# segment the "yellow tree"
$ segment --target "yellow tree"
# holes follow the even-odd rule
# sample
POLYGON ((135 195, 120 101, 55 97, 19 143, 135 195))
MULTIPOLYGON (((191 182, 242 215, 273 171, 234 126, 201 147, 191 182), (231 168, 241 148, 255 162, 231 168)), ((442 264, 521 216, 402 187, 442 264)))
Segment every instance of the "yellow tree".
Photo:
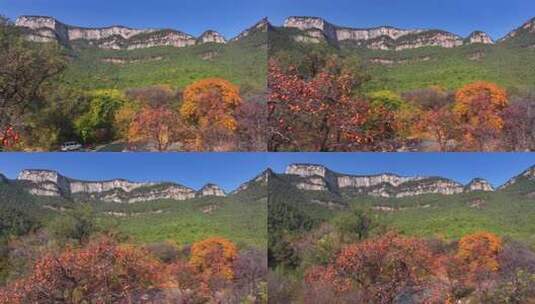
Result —
POLYGON ((197 149, 209 150, 221 145, 229 144, 221 141, 228 141, 237 129, 237 121, 234 115, 236 109, 242 102, 238 86, 231 83, 226 80, 218 78, 210 78, 198 81, 188 86, 183 93, 183 102, 180 108, 180 114, 190 125, 196 128, 198 132, 197 139, 197 149))

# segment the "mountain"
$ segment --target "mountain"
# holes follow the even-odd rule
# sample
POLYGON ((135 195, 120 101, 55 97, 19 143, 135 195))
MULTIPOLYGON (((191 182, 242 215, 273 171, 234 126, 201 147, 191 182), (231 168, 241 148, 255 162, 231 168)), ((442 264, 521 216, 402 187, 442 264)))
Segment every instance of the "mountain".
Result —
POLYGON ((213 184, 207 184, 198 191, 182 185, 174 183, 134 182, 122 179, 117 179, 105 181, 82 181, 66 177, 55 171, 43 170, 24 170, 17 176, 17 182, 22 183, 27 191, 34 195, 41 196, 69 198, 78 201, 83 201, 87 200, 117 203, 134 203, 161 200, 165 199, 181 201, 201 197, 211 196, 222 197, 226 196, 225 192, 218 186, 213 184))
MULTIPOLYGON (((469 36, 464 38, 459 35, 446 31, 438 29, 402 29, 389 26, 383 26, 372 28, 355 28, 338 26, 318 17, 293 16, 286 19, 283 25, 284 28, 295 29, 300 31, 293 34, 293 40, 300 42, 316 43, 325 42, 337 45, 341 45, 357 47, 363 47, 375 50, 392 50, 399 51, 403 50, 434 46, 438 46, 446 48, 453 48, 465 45, 476 44, 491 45, 495 43, 493 39, 486 33, 481 31, 474 31, 469 36)), ((527 34, 531 34, 535 33, 535 18, 534 18, 519 28, 511 32, 505 37, 499 40, 499 42, 507 42, 512 39, 527 34)))
POLYGON ((427 194, 435 194, 450 195, 468 192, 481 191, 494 191, 494 189, 488 182, 481 178, 475 179, 467 185, 442 177, 410 176, 400 176, 395 174, 387 173, 375 175, 351 175, 334 172, 326 167, 320 165, 310 164, 292 164, 286 168, 285 175, 289 175, 294 177, 292 183, 297 189, 309 191, 325 191, 342 196, 365 195, 387 198, 398 198, 416 196, 427 194))
POLYGON ((339 26, 318 17, 289 17, 282 25, 269 27, 269 58, 286 63, 292 63, 298 66, 306 64, 305 59, 321 53, 325 56, 334 55, 344 58, 355 57, 363 70, 370 76, 370 80, 363 85, 364 94, 382 90, 389 90, 400 93, 436 86, 449 90, 456 90, 469 83, 476 81, 487 81, 495 83, 513 92, 524 92, 532 88, 535 81, 535 29, 535 18, 525 23, 502 38, 495 40, 483 31, 474 31, 467 37, 439 29, 404 29, 388 26, 369 28, 355 28, 339 26))
MULTIPOLYGON (((120 50, 128 50, 139 49, 163 46, 168 46, 180 48, 190 46, 209 43, 214 43, 227 44, 227 39, 217 32, 212 30, 205 31, 199 38, 177 30, 169 29, 136 29, 118 25, 98 28, 87 28, 76 26, 66 24, 52 17, 44 16, 21 16, 15 21, 15 25, 23 29, 29 40, 37 42, 58 42, 63 45, 70 46, 77 43, 84 42, 91 46, 103 49, 120 50)), ((248 29, 232 40, 236 41, 246 36, 252 29, 248 29)), ((265 24, 266 21, 261 21, 252 28, 261 28, 260 24, 265 24)))

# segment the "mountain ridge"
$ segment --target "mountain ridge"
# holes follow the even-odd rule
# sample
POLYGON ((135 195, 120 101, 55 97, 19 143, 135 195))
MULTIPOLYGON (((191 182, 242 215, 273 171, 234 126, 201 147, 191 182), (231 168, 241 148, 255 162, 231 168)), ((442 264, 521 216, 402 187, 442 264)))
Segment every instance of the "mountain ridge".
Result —
POLYGON ((535 165, 510 179, 500 187, 495 187, 485 179, 477 177, 464 184, 449 178, 438 176, 404 176, 392 173, 384 173, 368 175, 358 175, 341 173, 330 170, 327 166, 316 164, 296 164, 289 164, 284 173, 275 173, 269 168, 247 181, 241 184, 234 190, 228 193, 216 184, 208 183, 199 189, 194 189, 175 182, 136 182, 119 178, 108 180, 93 181, 81 180, 67 177, 54 170, 34 169, 25 169, 21 171, 15 180, 10 180, 0 175, 0 181, 4 183, 16 182, 20 184, 31 194, 38 196, 45 196, 71 198, 75 200, 92 200, 119 203, 135 203, 167 199, 179 201, 208 196, 221 197, 239 194, 255 188, 254 185, 267 185, 273 176, 286 176, 289 183, 298 190, 329 193, 335 196, 351 195, 366 195, 385 198, 399 198, 431 194, 449 195, 473 192, 493 192, 505 190, 525 180, 535 183, 535 165))
POLYGON ((440 46, 446 48, 453 48, 465 45, 474 44, 488 44, 492 45, 496 43, 506 42, 510 39, 514 38, 519 32, 527 30, 531 32, 535 32, 535 18, 531 19, 518 28, 514 29, 503 37, 495 41, 491 36, 480 30, 475 30, 466 37, 444 30, 426 28, 404 29, 392 26, 381 26, 366 28, 361 28, 336 25, 321 17, 307 16, 289 16, 284 22, 282 26, 284 28, 300 29, 301 33, 294 35, 293 39, 299 42, 319 43, 323 41, 329 42, 337 45, 351 43, 356 44, 357 47, 364 47, 377 50, 394 50, 398 51, 407 49, 411 49, 430 46, 440 46))
POLYGON ((66 46, 70 46, 74 41, 89 41, 92 45, 103 49, 128 50, 161 46, 183 47, 208 43, 213 43, 224 44, 235 41, 247 36, 251 30, 259 28, 267 23, 267 19, 263 19, 252 27, 243 31, 233 38, 228 40, 221 34, 214 30, 210 29, 205 31, 198 37, 179 30, 166 28, 149 28, 141 29, 129 27, 121 25, 114 25, 102 27, 82 27, 64 23, 53 17, 47 16, 40 16, 25 15, 17 17, 15 25, 25 30, 27 39, 36 42, 58 42, 66 46), (141 37, 145 39, 137 39, 141 37))

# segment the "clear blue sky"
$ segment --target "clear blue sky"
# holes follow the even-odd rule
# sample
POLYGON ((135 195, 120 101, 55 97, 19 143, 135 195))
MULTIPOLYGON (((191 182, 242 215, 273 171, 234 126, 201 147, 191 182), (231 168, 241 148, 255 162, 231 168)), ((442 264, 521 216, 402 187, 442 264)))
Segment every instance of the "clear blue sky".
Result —
POLYGON ((228 38, 232 38, 261 19, 266 16, 265 1, 243 0, 110 0, 0 0, 0 13, 12 19, 22 15, 42 15, 55 17, 64 23, 90 27, 107 26, 116 24, 140 28, 171 28, 183 31, 196 36, 201 34, 208 29, 216 30, 228 38))
POLYGON ((15 178, 21 169, 47 169, 56 170, 69 177, 87 180, 102 180, 116 178, 124 178, 136 181, 173 181, 197 189, 209 182, 218 184, 228 191, 233 190, 240 184, 254 177, 269 166, 277 172, 284 172, 285 167, 292 163, 313 163, 322 164, 338 172, 359 175, 389 172, 405 175, 443 176, 465 183, 476 177, 487 178, 493 185, 498 186, 535 164, 535 153, 348 153, 170 153, 166 154, 152 153, 0 153, 0 172, 11 178, 15 178))
POLYGON ((406 28, 439 28, 465 36, 474 30, 484 30, 497 39, 529 19, 535 16, 535 1, 531 0, 149 0, 0 0, 0 13, 12 18, 25 14, 44 15, 51 15, 67 23, 84 26, 102 26, 114 24, 120 24, 133 27, 168 27, 178 29, 197 36, 208 28, 218 30, 229 38, 234 36, 260 19, 267 16, 275 24, 281 24, 287 16, 298 15, 321 16, 336 24, 357 27, 368 27, 382 25, 389 25, 406 28))
POLYGON ((0 172, 10 178, 15 178, 22 169, 46 169, 55 170, 68 177, 84 180, 106 180, 116 178, 123 178, 134 181, 164 181, 175 182, 196 189, 200 188, 207 183, 216 183, 228 191, 232 191, 242 183, 252 179, 268 167, 267 154, 263 153, 0 153, 0 172))
POLYGON ((440 176, 450 178, 466 184, 473 178, 478 177, 485 178, 495 186, 500 186, 512 177, 517 175, 535 164, 535 153, 283 153, 279 154, 269 154, 270 167, 276 172, 283 172, 287 165, 293 163, 313 163, 325 165, 336 172, 359 175, 377 174, 386 172, 409 176, 419 175, 430 176, 440 176))

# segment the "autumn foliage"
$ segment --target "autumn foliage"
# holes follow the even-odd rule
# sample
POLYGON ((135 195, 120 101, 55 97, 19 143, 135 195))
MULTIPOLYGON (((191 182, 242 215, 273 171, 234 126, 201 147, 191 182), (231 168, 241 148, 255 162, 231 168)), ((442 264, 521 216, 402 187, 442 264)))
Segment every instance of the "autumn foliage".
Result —
POLYGON ((60 255, 50 254, 42 258, 34 265, 33 270, 29 277, 10 284, 6 289, 0 290, 0 303, 85 303, 131 303, 144 292, 154 287, 162 281, 161 275, 162 271, 161 265, 141 250, 133 247, 119 245, 109 239, 102 239, 90 243, 84 248, 79 249, 68 247, 60 255))
POLYGON ((180 107, 180 113, 182 118, 193 127, 196 128, 197 146, 197 150, 209 150, 211 146, 225 144, 238 128, 238 123, 235 116, 236 109, 242 104, 242 100, 240 96, 239 88, 226 80, 217 78, 210 78, 198 81, 185 88, 183 95, 183 101, 180 107), (225 139, 220 143, 214 142, 219 138, 225 139))
POLYGON ((233 279, 234 275, 233 266, 237 256, 237 247, 231 242, 222 238, 210 238, 193 244, 191 251, 191 256, 190 263, 200 274, 207 276, 220 276, 228 280, 233 279))
POLYGON ((468 267, 469 271, 473 273, 480 271, 497 271, 499 268, 498 256, 503 247, 501 238, 491 233, 485 232, 480 232, 463 237, 459 242, 459 247, 457 255, 468 267))
MULTIPOLYGON (((157 147, 158 151, 166 151, 170 143, 175 141, 180 138, 185 140, 187 132, 187 128, 180 119, 177 113, 163 106, 156 107, 146 106, 135 115, 128 129, 128 137, 132 142, 141 139, 150 139, 157 143, 157 147)), ((125 114, 125 112, 119 112, 125 114)))
POLYGON ((476 150, 481 151, 485 150, 485 142, 498 137, 504 125, 502 113, 508 105, 508 99, 505 90, 492 83, 484 82, 477 82, 469 84, 462 88, 456 93, 453 111, 462 125, 464 133, 465 148, 469 150, 476 150))
POLYGON ((402 236, 398 234, 389 232, 382 236, 347 245, 335 253, 329 264, 312 266, 306 271, 304 279, 306 285, 305 298, 318 303, 327 303, 336 299, 342 303, 394 303, 401 297, 417 299, 417 303, 453 303, 475 290, 475 297, 485 297, 490 283, 500 268, 499 256, 502 249, 502 239, 491 233, 483 232, 467 235, 460 240, 456 250, 446 250, 427 240, 402 236), (332 295, 323 302, 319 301, 322 293, 332 295))
POLYGON ((426 286, 426 280, 433 274, 433 254, 424 241, 416 239, 403 237, 392 233, 388 233, 380 238, 349 245, 343 248, 337 255, 331 264, 324 268, 313 268, 311 272, 307 273, 305 280, 308 284, 320 283, 332 287, 338 294, 349 293, 358 290, 363 303, 392 303, 401 291, 409 289, 420 289, 426 286))
POLYGON ((356 96, 353 92, 360 86, 361 80, 335 58, 331 58, 326 62, 324 67, 315 74, 310 79, 306 79, 300 75, 296 67, 291 66, 285 70, 274 60, 269 61, 269 71, 268 80, 270 90, 268 100, 268 121, 269 125, 268 136, 268 149, 272 151, 283 150, 320 151, 370 149, 378 139, 388 139, 393 133, 394 117, 389 108, 383 105, 373 106, 356 96))
POLYGON ((153 256, 147 248, 120 244, 108 237, 98 237, 82 247, 67 247, 59 253, 50 252, 38 259, 27 276, 12 282, 0 289, 0 304, 45 303, 219 303, 223 300, 233 299, 232 303, 240 302, 245 298, 254 300, 260 294, 259 285, 268 265, 262 264, 262 256, 251 256, 248 250, 241 256, 236 245, 227 239, 215 237, 200 241, 193 244, 188 258, 175 258, 169 261, 164 261, 153 256))

